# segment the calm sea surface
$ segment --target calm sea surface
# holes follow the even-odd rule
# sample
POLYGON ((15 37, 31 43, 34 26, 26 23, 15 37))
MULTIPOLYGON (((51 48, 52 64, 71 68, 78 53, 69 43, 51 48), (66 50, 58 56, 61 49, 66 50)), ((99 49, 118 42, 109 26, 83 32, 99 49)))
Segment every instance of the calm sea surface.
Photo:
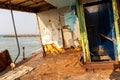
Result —
MULTIPOLYGON (((18 60, 22 59, 22 48, 24 45, 25 49, 25 54, 26 56, 31 54, 32 52, 36 50, 41 49, 40 41, 39 37, 19 37, 19 42, 21 50, 21 52, 19 57, 17 61, 20 61, 18 60)), ((0 37, 0 51, 5 50, 3 49, 8 49, 9 52, 13 61, 14 61, 14 60, 16 57, 18 53, 18 50, 16 41, 15 37, 0 37)))

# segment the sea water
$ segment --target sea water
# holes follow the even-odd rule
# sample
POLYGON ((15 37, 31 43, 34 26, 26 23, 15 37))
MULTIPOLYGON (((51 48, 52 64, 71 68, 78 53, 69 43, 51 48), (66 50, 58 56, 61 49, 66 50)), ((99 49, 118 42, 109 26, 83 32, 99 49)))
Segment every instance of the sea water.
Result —
MULTIPOLYGON (((31 55, 30 54, 34 51, 40 49, 41 49, 40 38, 38 37, 19 37, 18 39, 20 47, 20 55, 17 61, 21 60, 22 58, 22 47, 25 47, 25 56, 31 55)), ((0 37, 0 51, 7 49, 8 49, 9 52, 13 61, 14 61, 17 56, 18 52, 18 49, 16 39, 15 37, 0 37)))

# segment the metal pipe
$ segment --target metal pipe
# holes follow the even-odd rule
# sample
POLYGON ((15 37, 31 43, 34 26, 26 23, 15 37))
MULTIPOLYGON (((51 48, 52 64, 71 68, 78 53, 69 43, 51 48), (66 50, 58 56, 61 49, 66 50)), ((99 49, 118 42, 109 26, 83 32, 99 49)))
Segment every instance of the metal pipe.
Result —
POLYGON ((20 48, 18 38, 16 28, 14 17, 13 13, 12 8, 11 0, 9 0, 11 13, 12 20, 15 33, 16 40, 18 49, 18 54, 14 61, 14 64, 18 58, 20 54, 20 48))

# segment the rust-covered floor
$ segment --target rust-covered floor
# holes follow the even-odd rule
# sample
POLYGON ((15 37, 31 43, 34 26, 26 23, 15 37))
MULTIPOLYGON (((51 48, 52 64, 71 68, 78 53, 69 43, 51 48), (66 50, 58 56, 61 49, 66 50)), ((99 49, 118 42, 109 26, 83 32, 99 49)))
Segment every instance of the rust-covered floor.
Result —
MULTIPOLYGON (((33 67, 34 67, 34 70, 33 70, 25 75, 20 77, 20 80, 120 80, 120 70, 115 70, 117 71, 103 69, 101 70, 96 70, 93 72, 92 70, 88 70, 87 72, 80 66, 79 61, 79 57, 81 53, 82 52, 73 51, 75 50, 71 49, 67 51, 65 52, 67 53, 63 53, 55 55, 48 55, 44 58, 40 56, 42 55, 39 53, 32 54, 32 56, 28 57, 25 61, 18 64, 16 65, 18 66, 22 65, 21 64, 26 66, 33 67)), ((3 74, 2 72, 1 74, 3 74)))
MULTIPOLYGON (((73 50, 70 50, 65 53, 54 55, 48 55, 44 58, 40 58, 39 55, 35 56, 37 57, 33 59, 32 58, 31 63, 35 64, 30 66, 35 66, 35 65, 37 66, 35 70, 20 78, 22 80, 58 80, 62 79, 66 80, 73 75, 76 75, 83 74, 81 73, 85 71, 80 67, 79 62, 79 57, 81 53, 82 52, 77 52, 72 49, 73 50)), ((25 64, 25 65, 29 64, 29 62, 25 64)))

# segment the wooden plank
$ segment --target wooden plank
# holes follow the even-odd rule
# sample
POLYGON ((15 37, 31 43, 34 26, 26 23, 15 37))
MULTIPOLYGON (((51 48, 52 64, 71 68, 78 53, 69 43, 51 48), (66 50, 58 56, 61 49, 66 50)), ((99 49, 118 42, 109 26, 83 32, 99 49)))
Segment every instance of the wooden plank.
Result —
POLYGON ((17 68, 12 71, 10 71, 7 73, 1 76, 0 75, 0 80, 13 80, 18 79, 22 76, 28 73, 33 70, 35 69, 32 67, 21 65, 23 66, 21 66, 17 68))
MULTIPOLYGON (((32 5, 38 4, 43 2, 45 1, 38 1, 40 2, 35 2, 30 4, 26 4, 27 8, 28 7, 32 5)), ((46 1, 45 3, 47 4, 46 1)), ((42 6, 42 5, 41 4, 41 6, 42 6)))
POLYGON ((119 64, 115 64, 115 62, 110 62, 106 61, 108 62, 96 62, 86 63, 83 67, 86 69, 115 69, 120 67, 120 65, 119 64))
MULTIPOLYGON (((12 9, 15 10, 23 11, 28 12, 33 12, 33 13, 37 12, 36 9, 27 7, 20 6, 12 5, 12 9)), ((0 8, 6 9, 10 9, 10 5, 8 4, 4 4, 0 3, 0 8)))
POLYGON ((30 1, 27 0, 24 0, 20 2, 17 1, 16 5, 19 5, 30 1))
MULTIPOLYGON (((12 5, 13 4, 17 4, 21 2, 24 2, 25 0, 11 0, 12 5)), ((8 1, 7 5, 9 2, 9 0, 8 1)), ((27 0, 28 1, 30 0, 27 0)))
POLYGON ((8 0, 3 0, 1 1, 0 2, 3 3, 8 2, 8 0))
POLYGON ((28 5, 32 4, 36 4, 35 3, 31 1, 27 2, 29 1, 26 2, 18 5, 23 6, 30 7, 28 5))
POLYGON ((37 4, 37 2, 29 6, 32 7, 37 7, 47 5, 49 4, 43 1, 42 2, 38 2, 37 4))
POLYGON ((94 61, 107 61, 111 60, 109 56, 105 55, 106 56, 93 56, 92 59, 94 61))
MULTIPOLYGON (((48 3, 43 0, 11 0, 12 5, 12 9, 15 10, 27 12, 30 12, 35 13, 47 10, 55 8, 57 8, 48 3), (47 6, 47 7, 46 8, 46 6, 47 6)), ((5 1, 0 0, 0 8, 6 9, 10 9, 10 5, 9 2, 10 4, 9 0, 5 0, 5 1)))
POLYGON ((99 36, 100 35, 106 39, 112 42, 114 42, 114 39, 111 38, 104 35, 105 34, 100 34, 99 32, 99 36))

